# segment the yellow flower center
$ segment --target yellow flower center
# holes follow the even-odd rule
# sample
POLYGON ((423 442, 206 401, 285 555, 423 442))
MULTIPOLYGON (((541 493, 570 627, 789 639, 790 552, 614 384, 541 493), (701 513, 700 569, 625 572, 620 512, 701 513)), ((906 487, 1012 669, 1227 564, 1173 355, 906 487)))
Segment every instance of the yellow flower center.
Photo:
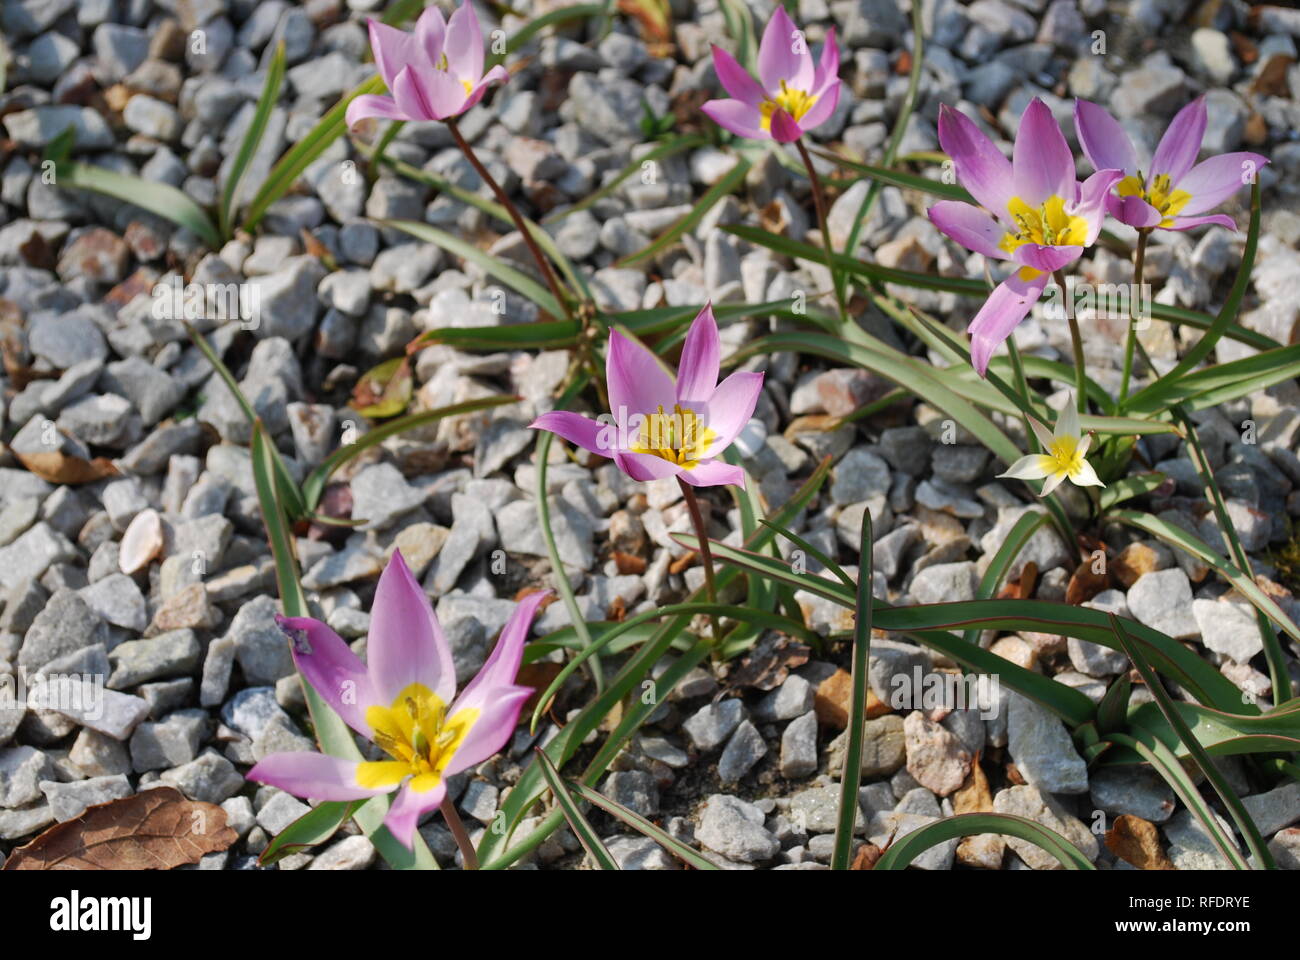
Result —
POLYGON ((716 438, 716 433, 707 427, 695 411, 675 405, 671 414, 666 414, 661 404, 656 412, 646 415, 640 427, 637 440, 630 448, 633 453, 653 455, 687 469, 694 468, 716 438))
POLYGON ((409 787, 418 792, 426 792, 438 785, 448 764, 478 717, 477 709, 461 709, 450 717, 446 716, 447 707, 438 695, 420 683, 413 683, 404 689, 388 708, 374 704, 367 709, 365 719, 374 732, 373 740, 393 759, 385 761, 365 762, 358 765, 357 779, 360 786, 370 789, 394 786, 410 775, 409 787))
POLYGON ((1070 436, 1055 437, 1048 451, 1040 456, 1039 467, 1051 475, 1064 474, 1072 480, 1079 476, 1086 461, 1079 448, 1080 444, 1079 438, 1070 436))
POLYGON ((1025 244, 1031 243, 1039 245, 1058 246, 1085 245, 1089 226, 1083 217, 1065 213, 1065 200, 1054 194, 1037 209, 1031 207, 1019 197, 1012 197, 1008 204, 1008 211, 1019 228, 1016 233, 1007 232, 998 246, 1009 254, 1025 244))
POLYGON ((1172 189, 1171 179, 1168 174, 1160 174, 1155 177, 1149 190, 1146 189, 1143 179, 1140 174, 1125 176, 1116 186, 1117 193, 1120 197, 1139 196, 1157 210, 1163 217, 1160 226, 1167 227, 1173 225, 1175 217, 1191 198, 1191 194, 1183 190, 1172 189))
POLYGON ((772 114, 779 108, 784 110, 796 121, 800 120, 813 106, 819 98, 805 91, 788 87, 786 81, 782 80, 779 93, 775 97, 764 100, 760 105, 762 117, 761 124, 763 129, 770 132, 772 114))
MULTIPOLYGON (((449 62, 445 52, 439 56, 439 58, 435 65, 435 69, 445 72, 449 72, 449 62)), ((460 81, 467 95, 472 93, 474 86, 472 82, 466 79, 461 79, 460 81)))

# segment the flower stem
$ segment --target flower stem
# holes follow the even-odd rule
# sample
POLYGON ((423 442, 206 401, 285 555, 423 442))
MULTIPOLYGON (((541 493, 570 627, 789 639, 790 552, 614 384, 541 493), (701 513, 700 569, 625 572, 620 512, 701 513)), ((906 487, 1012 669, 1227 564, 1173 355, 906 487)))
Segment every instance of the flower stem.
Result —
POLYGON ((1077 410, 1081 415, 1087 412, 1085 360, 1080 330, 1072 303, 1068 302, 1069 294, 1065 276, 1060 269, 1053 273, 1054 281, 1060 286, 1071 335, 1075 369, 1077 410))
POLYGON ((465 870, 477 870, 479 866, 476 850, 450 796, 445 796, 440 806, 440 810, 448 827, 451 832, 462 855, 465 870))
MULTIPOLYGON (((1129 320, 1124 358, 1119 402, 1122 407, 1128 398, 1134 357, 1135 345, 1137 339, 1133 315, 1133 295, 1130 295, 1129 320)), ((1134 285, 1139 291, 1143 283, 1145 251, 1151 229, 1140 229, 1138 235, 1134 263, 1134 285)))
MULTIPOLYGON (((679 476, 678 481, 690 514, 698 538, 705 576, 706 588, 710 603, 717 604, 717 596, 713 562, 706 527, 701 509, 693 487, 679 476)), ((716 614, 711 614, 710 618, 712 634, 715 647, 720 644, 722 635, 716 614)))
POLYGON ((480 177, 490 188, 510 216, 537 264, 553 296, 562 309, 569 314, 569 305, 549 264, 536 242, 522 215, 500 185, 481 162, 461 133, 454 119, 449 119, 445 122, 456 144, 480 177))
POLYGON ((841 289, 835 282, 836 271, 834 265, 834 255, 828 223, 828 214, 823 186, 820 178, 816 171, 811 157, 801 137, 795 142, 809 177, 822 242, 826 255, 826 264, 831 275, 841 319, 847 316, 846 306, 842 298, 841 289))

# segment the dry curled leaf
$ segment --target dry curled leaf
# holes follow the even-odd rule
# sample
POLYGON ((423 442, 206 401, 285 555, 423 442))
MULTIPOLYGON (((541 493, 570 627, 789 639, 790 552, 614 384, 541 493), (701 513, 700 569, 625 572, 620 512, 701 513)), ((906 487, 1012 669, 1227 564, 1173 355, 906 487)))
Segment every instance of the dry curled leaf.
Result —
POLYGON ((1066 604, 1079 605, 1092 600, 1097 595, 1111 586, 1110 576, 1104 564, 1100 573, 1096 572, 1093 560, 1085 560, 1075 569, 1068 583, 1066 593, 1066 604))
POLYGON ((89 460, 55 451, 21 453, 10 449, 27 470, 52 483, 73 485, 88 483, 118 474, 118 470, 108 458, 99 457, 89 460))
POLYGON ((872 870, 884 852, 873 844, 868 842, 859 847, 849 870, 872 870))
POLYGON ((727 685, 728 689, 749 688, 770 691, 783 684, 790 671, 807 663, 812 651, 807 645, 784 636, 769 636, 758 643, 729 675, 727 685))
POLYGON ((1131 815, 1119 815, 1103 838, 1107 848, 1118 857, 1142 870, 1173 870, 1177 869, 1160 846, 1157 827, 1147 820, 1131 815))
POLYGON ((978 753, 972 762, 971 771, 965 783, 952 796, 954 813, 959 814, 993 812, 993 799, 988 780, 980 764, 980 757, 978 753))
POLYGON ((196 862, 205 855, 229 848, 239 837, 226 823, 225 810, 211 803, 188 800, 173 787, 160 787, 90 807, 76 818, 52 826, 29 843, 12 852, 3 870, 122 870, 167 869, 196 862))

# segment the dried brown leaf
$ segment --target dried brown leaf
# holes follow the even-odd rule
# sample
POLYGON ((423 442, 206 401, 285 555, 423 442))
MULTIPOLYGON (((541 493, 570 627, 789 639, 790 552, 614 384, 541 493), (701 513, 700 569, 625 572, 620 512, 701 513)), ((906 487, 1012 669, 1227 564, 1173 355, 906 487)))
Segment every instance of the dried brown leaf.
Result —
POLYGON ((99 457, 90 460, 65 454, 60 451, 49 451, 33 453, 22 453, 11 449, 17 459, 31 472, 50 482, 58 484, 82 484, 117 475, 118 471, 109 459, 99 457))
POLYGON ((1107 848, 1118 857, 1142 870, 1172 870, 1177 869, 1160 846, 1158 831, 1153 823, 1132 815, 1119 815, 1104 837, 1107 848))
POLYGON ((729 689, 748 688, 770 691, 783 684, 790 671, 807 663, 811 654, 809 646, 784 636, 769 636, 757 644, 730 673, 727 685, 729 689))
POLYGON ((965 783, 952 795, 953 809, 956 814, 993 812, 993 799, 988 780, 980 764, 980 758, 977 754, 972 764, 971 771, 965 783))
POLYGON ((205 855, 225 850, 237 841, 239 835, 226 824, 226 812, 214 804, 188 800, 175 788, 160 787, 90 807, 78 817, 52 826, 25 846, 15 849, 4 866, 4 870, 122 870, 167 869, 196 862, 205 855))

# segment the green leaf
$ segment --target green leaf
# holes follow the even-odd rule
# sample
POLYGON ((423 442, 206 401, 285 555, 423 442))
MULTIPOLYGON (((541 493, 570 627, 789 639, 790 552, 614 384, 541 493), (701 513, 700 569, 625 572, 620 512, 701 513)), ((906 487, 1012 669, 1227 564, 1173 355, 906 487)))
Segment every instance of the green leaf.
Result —
POLYGON ((490 255, 462 239, 430 225, 413 221, 379 221, 380 225, 400 230, 426 242, 432 243, 467 261, 471 262, 524 296, 553 317, 563 317, 565 311, 545 287, 520 270, 507 265, 499 259, 490 255))
POLYGON ((734 191, 743 181, 751 165, 750 161, 742 155, 737 155, 737 163, 705 193, 690 211, 675 222, 643 249, 618 260, 616 266, 627 267, 656 256, 676 243, 682 234, 694 228, 717 202, 734 191))
MULTIPOLYGON (((1284 705, 1259 715, 1244 715, 1211 708, 1199 704, 1177 701, 1173 703, 1184 724, 1209 756, 1225 756, 1264 753, 1292 753, 1300 751, 1300 707, 1284 705)), ((1151 732, 1169 746, 1180 759, 1192 757, 1190 752, 1157 704, 1145 703, 1129 711, 1127 720, 1151 732)), ((1124 764, 1141 762, 1141 758, 1125 748, 1118 748, 1107 753, 1106 763, 1124 764)))
POLYGON ((1125 501, 1148 494, 1159 487, 1167 478, 1163 473, 1153 472, 1127 477, 1109 484, 1099 492, 1099 504, 1102 511, 1106 511, 1125 501))
POLYGON ((189 195, 167 183, 147 180, 67 158, 73 143, 74 133, 71 127, 48 144, 44 159, 54 163, 55 182, 58 187, 87 190, 122 200, 163 218, 193 233, 211 249, 219 249, 222 244, 220 233, 206 212, 189 195))
POLYGON ((902 870, 928 849, 953 839, 984 834, 996 834, 1014 837, 1034 844, 1057 859, 1068 870, 1095 870, 1094 866, 1082 852, 1058 833, 1034 821, 1013 815, 996 813, 969 813, 946 818, 923 826, 894 841, 875 864, 874 870, 902 870))
POLYGON ((1141 674, 1161 713, 1175 732, 1196 766, 1215 789, 1243 836, 1253 856, 1268 869, 1276 869, 1276 865, 1255 823, 1224 776, 1213 763, 1179 711, 1145 656, 1140 644, 1128 634, 1119 617, 1109 614, 1111 627, 1119 643, 1141 674))
POLYGON ((290 824, 274 837, 258 859, 259 866, 269 866, 288 856, 316 846, 331 838, 356 812, 363 804, 365 800, 355 800, 350 802, 336 801, 323 802, 290 824))
POLYGON ((218 209, 219 217, 218 225, 222 238, 228 238, 232 235, 231 218, 243 176, 257 149, 260 144, 270 117, 281 92, 286 66, 285 44, 282 38, 277 45, 269 66, 261 95, 258 101, 254 115, 230 170, 218 209))
POLYGON ((1193 411, 1220 405, 1245 396, 1251 396, 1271 386, 1300 376, 1300 344, 1273 350, 1195 371, 1174 382, 1150 387, 1151 392, 1136 403, 1136 396, 1130 400, 1129 409, 1135 413, 1153 413, 1163 411, 1178 403, 1193 411))
POLYGON ((1096 727, 1101 734, 1123 729, 1126 722, 1132 687, 1132 683, 1127 672, 1121 674, 1111 683, 1098 706, 1097 711, 1096 727))
MULTIPOLYGON (((1047 514, 1036 511, 1029 511, 1022 515, 1016 522, 989 564, 977 588, 977 598, 982 600, 993 599, 1002 585, 1008 571, 1016 558, 1032 536, 1047 518, 1047 514)), ((980 631, 972 629, 966 631, 964 638, 967 643, 978 644, 980 631)))
POLYGON ((362 374, 356 385, 356 395, 368 395, 376 398, 372 403, 356 408, 359 414, 370 419, 381 419, 393 417, 402 413, 410 403, 413 391, 413 376, 407 356, 401 356, 384 361, 362 374))
POLYGON ((574 800, 555 765, 541 748, 534 750, 542 773, 565 818, 584 849, 598 867, 603 870, 621 870, 613 857, 605 847, 595 830, 583 815, 578 805, 574 800))
POLYGON ((756 74, 756 57, 758 48, 750 7, 742 0, 720 0, 720 5, 726 24, 727 32, 734 40, 734 54, 738 62, 752 74, 756 74))
POLYGON ((872 591, 872 559, 873 539, 870 510, 863 510, 859 544, 860 566, 855 594, 855 618, 851 673, 852 690, 848 724, 848 737, 842 774, 838 817, 831 862, 832 870, 848 870, 851 862, 853 833, 860 810, 858 790, 861 782, 861 766, 867 707, 869 657, 873 608, 872 591))
POLYGON ((696 869, 705 870, 718 870, 717 866, 694 850, 635 812, 613 801, 585 785, 579 783, 573 785, 574 791, 585 800, 599 807, 628 826, 657 843, 667 851, 696 869))

